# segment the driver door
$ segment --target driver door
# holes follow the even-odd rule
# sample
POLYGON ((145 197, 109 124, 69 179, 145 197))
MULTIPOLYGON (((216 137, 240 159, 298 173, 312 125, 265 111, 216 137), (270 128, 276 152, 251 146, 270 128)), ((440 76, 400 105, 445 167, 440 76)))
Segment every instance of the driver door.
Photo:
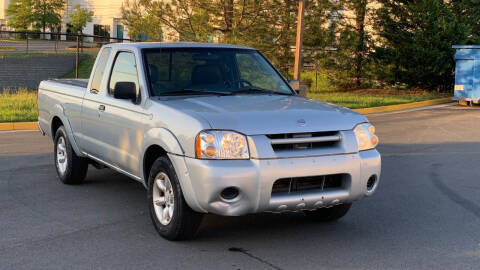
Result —
POLYGON ((100 102, 93 107, 97 107, 98 114, 98 118, 95 124, 96 130, 89 131, 98 139, 98 148, 90 150, 93 156, 135 176, 139 177, 139 161, 144 131, 144 125, 147 120, 147 115, 143 107, 145 100, 145 96, 141 94, 138 74, 137 61, 134 53, 130 51, 116 51, 113 62, 111 72, 106 83, 106 90, 102 96, 100 102), (114 89, 117 82, 132 82, 136 85, 137 96, 136 100, 130 100, 118 99, 114 97, 114 89))

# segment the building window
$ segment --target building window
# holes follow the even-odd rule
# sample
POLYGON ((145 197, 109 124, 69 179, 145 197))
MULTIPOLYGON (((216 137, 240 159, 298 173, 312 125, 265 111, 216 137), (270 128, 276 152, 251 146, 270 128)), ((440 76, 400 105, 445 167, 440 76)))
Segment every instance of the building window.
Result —
POLYGON ((119 39, 123 39, 124 37, 124 26, 122 25, 116 25, 117 35, 115 36, 119 39))
POLYGON ((137 40, 141 41, 145 41, 150 39, 148 35, 143 34, 139 34, 138 36, 137 34, 137 40))
POLYGON ((102 36, 100 37, 94 37, 94 41, 108 41, 110 37, 110 26, 108 25, 102 25, 94 24, 94 33, 92 33, 96 36, 102 36), (101 37, 105 37, 106 38, 101 38, 101 37))

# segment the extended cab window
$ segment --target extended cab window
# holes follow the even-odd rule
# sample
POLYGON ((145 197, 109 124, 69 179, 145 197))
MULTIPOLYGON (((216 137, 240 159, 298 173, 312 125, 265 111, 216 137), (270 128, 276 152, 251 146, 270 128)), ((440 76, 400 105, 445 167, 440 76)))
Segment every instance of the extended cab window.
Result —
POLYGON ((131 82, 135 83, 137 94, 137 101, 139 96, 139 86, 137 68, 135 60, 134 54, 129 52, 119 52, 116 57, 115 61, 113 65, 112 72, 110 77, 108 93, 112 96, 114 95, 114 89, 117 82, 131 82))
POLYGON ((94 72, 91 85, 91 89, 100 90, 101 81, 103 77, 107 62, 110 55, 111 49, 112 48, 104 48, 98 59, 98 62, 94 72))

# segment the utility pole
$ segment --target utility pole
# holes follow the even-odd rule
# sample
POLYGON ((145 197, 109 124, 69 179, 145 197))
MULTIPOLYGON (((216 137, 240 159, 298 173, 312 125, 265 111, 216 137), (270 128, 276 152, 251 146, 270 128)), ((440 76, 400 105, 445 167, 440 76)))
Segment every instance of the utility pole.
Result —
POLYGON ((301 77, 302 63, 302 45, 303 41, 304 23, 304 14, 305 0, 299 0, 298 7, 297 29, 296 36, 296 46, 295 55, 294 76, 294 80, 296 80, 300 81, 301 77))
POLYGON ((304 18, 305 0, 299 0, 298 3, 297 31, 296 36, 295 58, 294 71, 293 78, 295 82, 294 85, 294 89, 299 92, 299 95, 306 96, 306 86, 301 83, 302 59, 302 45, 303 41, 304 23, 304 18))

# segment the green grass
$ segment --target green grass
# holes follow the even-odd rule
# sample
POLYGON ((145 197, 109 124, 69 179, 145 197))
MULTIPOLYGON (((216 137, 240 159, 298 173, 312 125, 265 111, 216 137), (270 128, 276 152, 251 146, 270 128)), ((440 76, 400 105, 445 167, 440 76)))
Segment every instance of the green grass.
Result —
POLYGON ((328 91, 309 93, 307 97, 336 104, 353 109, 375 107, 408 103, 440 98, 448 97, 452 96, 447 93, 424 92, 400 90, 394 90, 377 89, 373 90, 333 91, 328 91))
POLYGON ((24 89, 16 91, 12 91, 5 89, 0 95, 0 122, 16 122, 37 121, 38 117, 37 106, 37 91, 28 91, 24 89))
POLYGON ((11 47, 0 47, 0 52, 7 51, 8 52, 17 50, 15 48, 11 47))
MULTIPOLYGON (((80 59, 79 66, 78 78, 84 79, 88 79, 90 75, 92 69, 96 58, 96 55, 90 54, 82 54, 80 59)), ((73 70, 61 77, 64 78, 75 78, 75 69, 73 69, 73 70)))

